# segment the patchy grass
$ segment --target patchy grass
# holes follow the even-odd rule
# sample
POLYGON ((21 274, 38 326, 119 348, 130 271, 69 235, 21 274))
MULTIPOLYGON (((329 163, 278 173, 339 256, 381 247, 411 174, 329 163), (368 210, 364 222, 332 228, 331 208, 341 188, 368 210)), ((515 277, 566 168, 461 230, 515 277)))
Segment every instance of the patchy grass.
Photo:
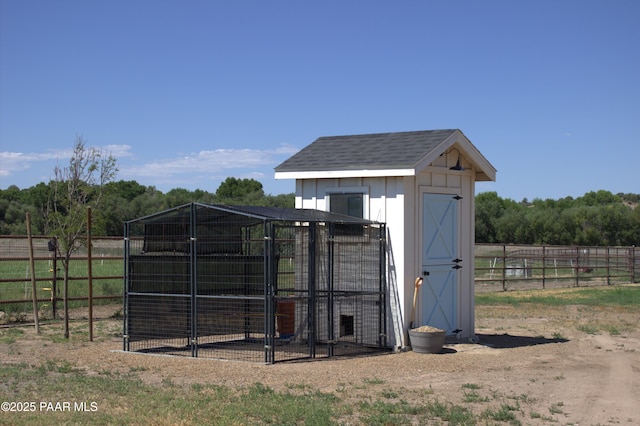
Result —
POLYGON ((185 388, 166 381, 157 386, 145 384, 134 373, 109 375, 89 376, 64 360, 51 360, 41 365, 9 364, 0 364, 0 380, 4 383, 2 397, 10 401, 36 401, 36 407, 23 412, 3 413, 4 418, 11 416, 11 423, 15 425, 42 425, 58 423, 129 424, 191 424, 196 423, 225 424, 255 424, 260 423, 290 425, 305 423, 310 424, 330 424, 340 411, 340 399, 333 394, 309 390, 298 396, 288 392, 277 392, 267 386, 257 383, 245 389, 233 389, 221 386, 197 385, 185 388), (40 402, 71 402, 68 410, 63 407, 41 407, 40 402), (75 409, 82 402, 89 412, 80 412, 75 409))
POLYGON ((1 336, 0 334, 0 343, 8 344, 12 344, 16 342, 17 339, 23 335, 24 335, 24 330, 20 329, 22 328, 10 328, 5 331, 1 336))
MULTIPOLYGON (((569 325, 582 333, 593 335, 607 333, 613 336, 623 335, 637 329, 633 317, 640 307, 640 286, 634 285, 617 286, 539 290, 486 293, 476 294, 476 317, 487 316, 494 316, 498 312, 504 311, 506 307, 512 308, 509 316, 521 318, 552 318, 559 327, 565 328, 569 325), (606 313, 607 320, 603 315, 593 316, 594 312, 606 313), (557 315, 564 310, 564 317, 557 315), (600 318, 594 321, 594 317, 600 318)), ((552 333, 554 339, 560 341, 568 338, 560 332, 556 331, 552 333)), ((550 321, 549 326, 554 326, 550 321)))
MULTIPOLYGON (((260 382, 244 386, 199 383, 186 385, 175 378, 165 377, 151 365, 130 368, 123 371, 107 371, 107 367, 89 372, 69 360, 52 358, 35 365, 22 362, 0 364, 0 396, 5 401, 69 401, 94 410, 89 412, 67 411, 46 412, 40 411, 2 414, 1 423, 21 425, 68 424, 196 424, 249 425, 257 424, 306 425, 356 424, 361 425, 445 424, 452 425, 497 424, 526 424, 535 421, 554 422, 566 415, 570 405, 555 401, 537 401, 538 394, 514 390, 494 389, 495 384, 470 376, 443 395, 441 386, 427 382, 420 387, 404 387, 373 369, 359 378, 342 375, 331 393, 306 383, 303 376, 279 390, 260 382), (149 375, 157 379, 150 383, 149 375)), ((638 287, 607 287, 602 289, 588 288, 583 289, 549 290, 543 295, 534 291, 485 294, 478 295, 480 310, 501 309, 522 318, 544 319, 549 334, 556 330, 554 321, 590 333, 623 333, 638 323, 627 312, 638 311, 638 287), (602 322, 593 321, 593 310, 600 312, 625 312, 628 322, 623 318, 616 322, 605 315, 602 322), (546 318, 547 306, 554 306, 558 316, 546 318)), ((34 339, 48 348, 59 345, 71 348, 86 344, 88 330, 85 323, 72 322, 71 340, 61 338, 60 329, 51 323, 34 339)), ((0 341, 8 354, 32 333, 25 332, 26 328, 0 328, 0 341)), ((111 339, 121 333, 121 323, 95 323, 95 341, 111 339)), ((527 372, 523 379, 533 384, 553 379, 555 386, 571 380, 570 372, 558 371, 544 379, 527 372)), ((565 340, 563 332, 572 330, 560 327, 553 335, 554 340, 565 340)), ((497 375, 507 372, 513 367, 505 365, 495 370, 497 375)))
POLYGON ((520 411, 519 405, 511 405, 506 403, 502 403, 498 409, 489 408, 484 411, 481 416, 484 419, 501 422, 507 422, 512 425, 520 425, 521 423, 517 418, 516 413, 520 411))
POLYGON ((508 305, 519 306, 523 304, 535 304, 551 306, 583 305, 590 306, 610 306, 630 308, 640 306, 640 286, 627 285, 621 286, 557 289, 553 290, 536 290, 505 292, 483 293, 476 294, 475 299, 476 305, 508 305))
POLYGON ((587 334, 591 334, 594 335, 599 333, 599 326, 596 324, 582 324, 577 326, 578 330, 587 334))
POLYGON ((179 385, 166 378, 155 384, 145 383, 140 376, 147 368, 131 369, 127 372, 109 372, 89 374, 68 361, 61 359, 50 359, 39 365, 15 364, 0 364, 0 397, 12 401, 37 401, 34 410, 2 414, 14 425, 34 425, 90 423, 95 424, 213 424, 242 425, 265 424, 292 425, 304 424, 311 425, 353 424, 376 425, 433 424, 467 425, 503 422, 518 424, 516 416, 520 401, 529 402, 526 397, 504 397, 490 390, 485 392, 482 385, 470 383, 461 386, 465 397, 461 404, 443 400, 431 390, 394 388, 378 378, 364 380, 367 396, 353 395, 363 384, 345 384, 342 392, 323 392, 304 384, 292 384, 281 392, 258 382, 246 387, 236 387, 208 384, 179 385), (56 407, 55 402, 70 402, 69 408, 56 407), (54 402, 53 406, 41 406, 40 402, 54 402))

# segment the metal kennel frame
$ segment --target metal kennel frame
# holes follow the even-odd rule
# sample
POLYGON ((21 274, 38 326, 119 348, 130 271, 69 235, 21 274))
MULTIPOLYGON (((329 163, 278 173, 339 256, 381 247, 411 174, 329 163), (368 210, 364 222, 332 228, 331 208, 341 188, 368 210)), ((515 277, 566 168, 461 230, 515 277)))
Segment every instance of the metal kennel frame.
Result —
POLYGON ((270 363, 296 359, 358 354, 386 349, 387 295, 385 266, 386 224, 317 210, 246 206, 228 206, 191 203, 125 223, 125 237, 123 350, 270 363))

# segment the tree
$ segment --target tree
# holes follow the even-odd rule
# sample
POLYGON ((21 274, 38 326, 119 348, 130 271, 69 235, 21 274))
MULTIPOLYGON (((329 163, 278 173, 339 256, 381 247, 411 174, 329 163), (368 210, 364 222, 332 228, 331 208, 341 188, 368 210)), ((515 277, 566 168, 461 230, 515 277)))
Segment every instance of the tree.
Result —
POLYGON ((106 186, 109 182, 113 181, 117 172, 117 161, 113 156, 94 148, 86 148, 86 140, 80 136, 76 136, 72 157, 69 162, 69 166, 64 168, 55 167, 51 194, 46 213, 47 224, 49 231, 57 240, 57 247, 61 256, 64 278, 63 294, 65 325, 64 334, 65 338, 69 338, 68 307, 69 265, 71 256, 86 244, 86 239, 87 207, 98 208, 103 200, 106 186))
POLYGON ((263 187, 261 183, 253 179, 239 179, 232 177, 228 177, 225 181, 221 183, 216 192, 216 197, 220 202, 237 204, 248 198, 251 199, 260 198, 264 196, 263 187))
POLYGON ((33 208, 32 213, 32 226, 35 232, 41 234, 45 234, 45 224, 44 213, 46 210, 51 191, 51 185, 41 182, 36 185, 28 189, 23 189, 21 196, 23 203, 33 208))
POLYGON ((498 241, 509 244, 531 244, 533 239, 530 225, 525 208, 509 208, 504 211, 504 214, 495 221, 497 242, 498 241))
POLYGON ((276 207, 287 208, 295 208, 295 193, 290 193, 288 194, 280 194, 275 196, 271 196, 268 198, 270 206, 276 207))
POLYGON ((175 188, 167 192, 164 197, 165 203, 165 208, 167 209, 183 205, 195 201, 194 197, 192 192, 184 188, 175 188))
POLYGON ((20 189, 15 185, 11 185, 5 190, 0 190, 0 194, 1 194, 3 199, 10 201, 15 201, 20 200, 20 189))
POLYGON ((497 219, 502 216, 505 209, 503 199, 498 196, 496 192, 486 192, 477 195, 475 199, 476 209, 475 213, 476 221, 475 228, 476 238, 476 242, 481 243, 492 243, 497 242, 496 223, 497 219))
POLYGON ((116 194, 121 198, 122 198, 129 202, 136 198, 136 197, 145 193, 146 187, 133 180, 127 181, 122 180, 108 183, 107 186, 109 188, 109 192, 116 194))
POLYGON ((589 206, 602 206, 604 205, 620 203, 621 201, 620 197, 611 193, 611 192, 603 190, 596 191, 591 191, 585 194, 581 197, 576 200, 577 203, 582 204, 589 206))
POLYGON ((123 218, 125 220, 129 220, 148 215, 159 211, 163 206, 163 194, 154 187, 152 186, 148 186, 144 193, 134 198, 130 204, 131 212, 128 216, 123 218))
POLYGON ((629 212, 629 221, 630 227, 629 232, 629 236, 626 242, 627 245, 631 245, 640 246, 640 207, 637 207, 629 212))

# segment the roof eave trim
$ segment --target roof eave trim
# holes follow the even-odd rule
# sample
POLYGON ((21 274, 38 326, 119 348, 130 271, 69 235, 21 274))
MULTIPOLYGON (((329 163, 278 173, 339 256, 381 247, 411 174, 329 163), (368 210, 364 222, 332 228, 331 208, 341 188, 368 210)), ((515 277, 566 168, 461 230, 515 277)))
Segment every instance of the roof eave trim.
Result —
POLYGON ((412 168, 407 168, 405 169, 389 169, 357 170, 308 171, 278 172, 275 173, 275 179, 312 179, 335 178, 368 177, 381 177, 404 176, 416 176, 416 170, 412 168))
POLYGON ((491 176, 490 176, 483 172, 478 172, 477 171, 475 180, 478 182, 483 181, 488 181, 495 182, 496 178, 495 177, 495 173, 491 176))

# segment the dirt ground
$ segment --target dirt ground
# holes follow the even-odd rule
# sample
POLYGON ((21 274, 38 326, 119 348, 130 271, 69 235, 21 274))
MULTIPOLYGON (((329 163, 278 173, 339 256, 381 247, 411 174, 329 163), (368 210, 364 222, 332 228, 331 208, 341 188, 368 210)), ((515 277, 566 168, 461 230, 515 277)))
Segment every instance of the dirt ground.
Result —
POLYGON ((122 320, 110 319, 96 322, 96 329, 107 335, 91 343, 72 338, 68 343, 53 344, 39 336, 29 327, 19 341, 20 345, 0 344, 2 362, 25 362, 36 365, 50 359, 62 359, 86 370, 89 374, 109 370, 126 372, 135 371, 148 383, 159 384, 169 380, 178 385, 204 383, 238 387, 248 386, 258 382, 278 390, 287 390, 302 385, 326 392, 338 392, 352 398, 377 398, 385 389, 412 404, 419 404, 421 399, 444 401, 469 408, 478 414, 508 404, 522 424, 569 424, 592 425, 615 424, 640 424, 640 312, 610 308, 596 308, 581 306, 530 308, 522 305, 518 307, 476 307, 476 324, 478 343, 466 341, 448 342, 441 354, 421 354, 410 351, 367 357, 298 362, 287 362, 270 365, 122 352, 122 339, 118 336, 122 320))

